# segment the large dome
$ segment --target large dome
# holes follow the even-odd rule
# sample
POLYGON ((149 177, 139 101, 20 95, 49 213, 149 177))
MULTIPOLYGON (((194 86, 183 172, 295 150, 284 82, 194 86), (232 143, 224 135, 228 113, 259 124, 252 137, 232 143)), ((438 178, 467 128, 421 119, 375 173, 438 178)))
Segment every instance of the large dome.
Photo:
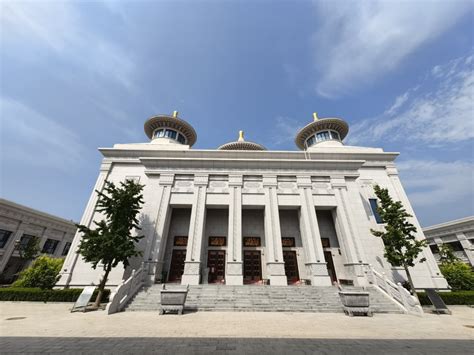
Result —
POLYGON ((169 128, 170 129, 175 130, 180 133, 184 136, 186 140, 186 144, 190 146, 194 145, 197 139, 197 135, 194 129, 190 124, 183 120, 177 117, 177 113, 176 110, 172 116, 166 115, 158 115, 151 117, 145 122, 144 127, 145 132, 149 139, 155 138, 154 134, 156 130, 169 128))

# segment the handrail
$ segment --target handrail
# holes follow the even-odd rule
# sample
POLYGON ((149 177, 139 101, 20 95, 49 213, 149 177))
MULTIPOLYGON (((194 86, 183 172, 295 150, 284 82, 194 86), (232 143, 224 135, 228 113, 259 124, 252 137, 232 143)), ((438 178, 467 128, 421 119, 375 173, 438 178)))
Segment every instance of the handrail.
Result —
POLYGON ((419 315, 423 315, 423 311, 417 299, 413 296, 399 283, 396 284, 387 277, 385 273, 380 273, 374 269, 372 265, 368 265, 368 268, 366 272, 369 283, 371 283, 388 296, 395 302, 403 309, 405 313, 419 315))
POLYGON ((143 263, 142 262, 142 266, 137 270, 132 270, 132 274, 128 279, 121 282, 115 289, 110 296, 110 300, 106 307, 107 314, 112 314, 121 311, 132 297, 143 287, 146 274, 143 263))

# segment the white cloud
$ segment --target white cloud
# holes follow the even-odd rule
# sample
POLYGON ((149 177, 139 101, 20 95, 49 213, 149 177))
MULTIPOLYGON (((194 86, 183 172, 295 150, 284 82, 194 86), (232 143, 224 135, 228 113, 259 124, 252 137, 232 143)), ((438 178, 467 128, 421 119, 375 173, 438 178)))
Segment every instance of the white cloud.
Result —
POLYGON ((273 130, 271 134, 271 144, 277 146, 285 144, 293 141, 296 135, 297 131, 301 128, 301 124, 296 120, 292 118, 280 116, 275 119, 275 124, 273 130))
POLYGON ((0 4, 0 18, 3 34, 1 38, 3 50, 7 51, 13 47, 17 53, 19 47, 27 54, 18 60, 35 60, 35 50, 41 51, 48 49, 68 63, 73 63, 105 78, 114 80, 130 90, 134 89, 133 76, 135 68, 131 55, 114 42, 108 40, 92 30, 89 24, 85 23, 75 3, 67 1, 5 1, 0 4))
POLYGON ((318 94, 328 97, 338 96, 364 84, 393 69, 422 45, 434 39, 453 25, 473 7, 473 1, 392 1, 374 0, 376 1, 316 1, 317 17, 316 25, 318 29, 313 38, 314 51, 315 55, 314 59, 319 78, 316 87, 318 94))
POLYGON ((13 160, 20 163, 34 166, 49 167, 64 171, 69 172, 78 168, 83 159, 84 148, 77 134, 22 103, 5 97, 0 97, 1 135, 1 143, 2 159, 9 160, 13 160))
POLYGON ((454 60, 445 65, 438 65, 431 70, 431 75, 420 85, 397 97, 393 105, 377 118, 366 119, 351 127, 351 135, 349 140, 350 144, 373 144, 382 141, 419 142, 435 146, 442 146, 474 138, 474 74, 470 64, 474 55, 454 60))
POLYGON ((442 203, 446 209, 450 203, 454 203, 465 199, 471 202, 470 210, 466 211, 467 214, 474 213, 474 208, 473 204, 474 198, 474 163, 470 162, 460 161, 443 162, 434 160, 411 160, 399 162, 397 165, 401 175, 403 183, 409 193, 410 200, 414 205, 423 209, 427 207, 435 207, 442 203))

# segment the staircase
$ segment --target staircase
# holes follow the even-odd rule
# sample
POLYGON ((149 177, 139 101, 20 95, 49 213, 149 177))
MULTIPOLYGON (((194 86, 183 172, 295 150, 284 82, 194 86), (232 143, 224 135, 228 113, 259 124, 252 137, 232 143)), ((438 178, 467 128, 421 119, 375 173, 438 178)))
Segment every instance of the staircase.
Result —
MULTIPOLYGON (((247 285, 239 286, 217 285, 199 285, 197 286, 190 286, 185 306, 185 311, 228 311, 251 312, 324 312, 338 313, 343 312, 337 287, 295 286, 265 286, 247 285)), ((163 285, 154 285, 150 287, 142 289, 132 300, 124 310, 128 311, 160 311, 160 291, 163 285)), ((378 290, 372 287, 366 288, 370 295, 370 303, 374 313, 403 313, 397 305, 378 290)), ((181 288, 184 286, 172 285, 166 285, 166 289, 181 288)), ((343 289, 361 291, 363 288, 350 287, 343 289)))

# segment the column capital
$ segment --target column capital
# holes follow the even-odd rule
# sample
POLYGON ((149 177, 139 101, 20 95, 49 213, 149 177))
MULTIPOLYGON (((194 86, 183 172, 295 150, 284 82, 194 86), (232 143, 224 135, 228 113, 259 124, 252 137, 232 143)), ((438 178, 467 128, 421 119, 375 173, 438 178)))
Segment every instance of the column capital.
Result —
POLYGON ((194 185, 197 186, 206 186, 207 188, 209 178, 209 174, 195 174, 194 179, 194 185))
POLYGON ((331 186, 334 188, 347 188, 347 183, 344 176, 342 175, 334 175, 330 177, 331 186))
POLYGON ((263 178, 263 186, 266 187, 276 187, 278 186, 277 177, 276 175, 264 175, 263 178))
POLYGON ((101 163, 100 170, 100 172, 109 172, 111 169, 112 165, 112 161, 108 159, 103 159, 101 163))
POLYGON ((173 185, 174 181, 174 174, 160 174, 159 185, 173 185))
POLYGON ((229 187, 242 187, 243 185, 243 175, 237 174, 230 174, 229 177, 229 187))
POLYGON ((391 176, 398 176, 399 174, 397 169, 395 165, 396 164, 390 163, 386 165, 386 170, 388 175, 391 176))
POLYGON ((312 188, 312 185, 311 176, 297 176, 297 184, 298 188, 312 188))

